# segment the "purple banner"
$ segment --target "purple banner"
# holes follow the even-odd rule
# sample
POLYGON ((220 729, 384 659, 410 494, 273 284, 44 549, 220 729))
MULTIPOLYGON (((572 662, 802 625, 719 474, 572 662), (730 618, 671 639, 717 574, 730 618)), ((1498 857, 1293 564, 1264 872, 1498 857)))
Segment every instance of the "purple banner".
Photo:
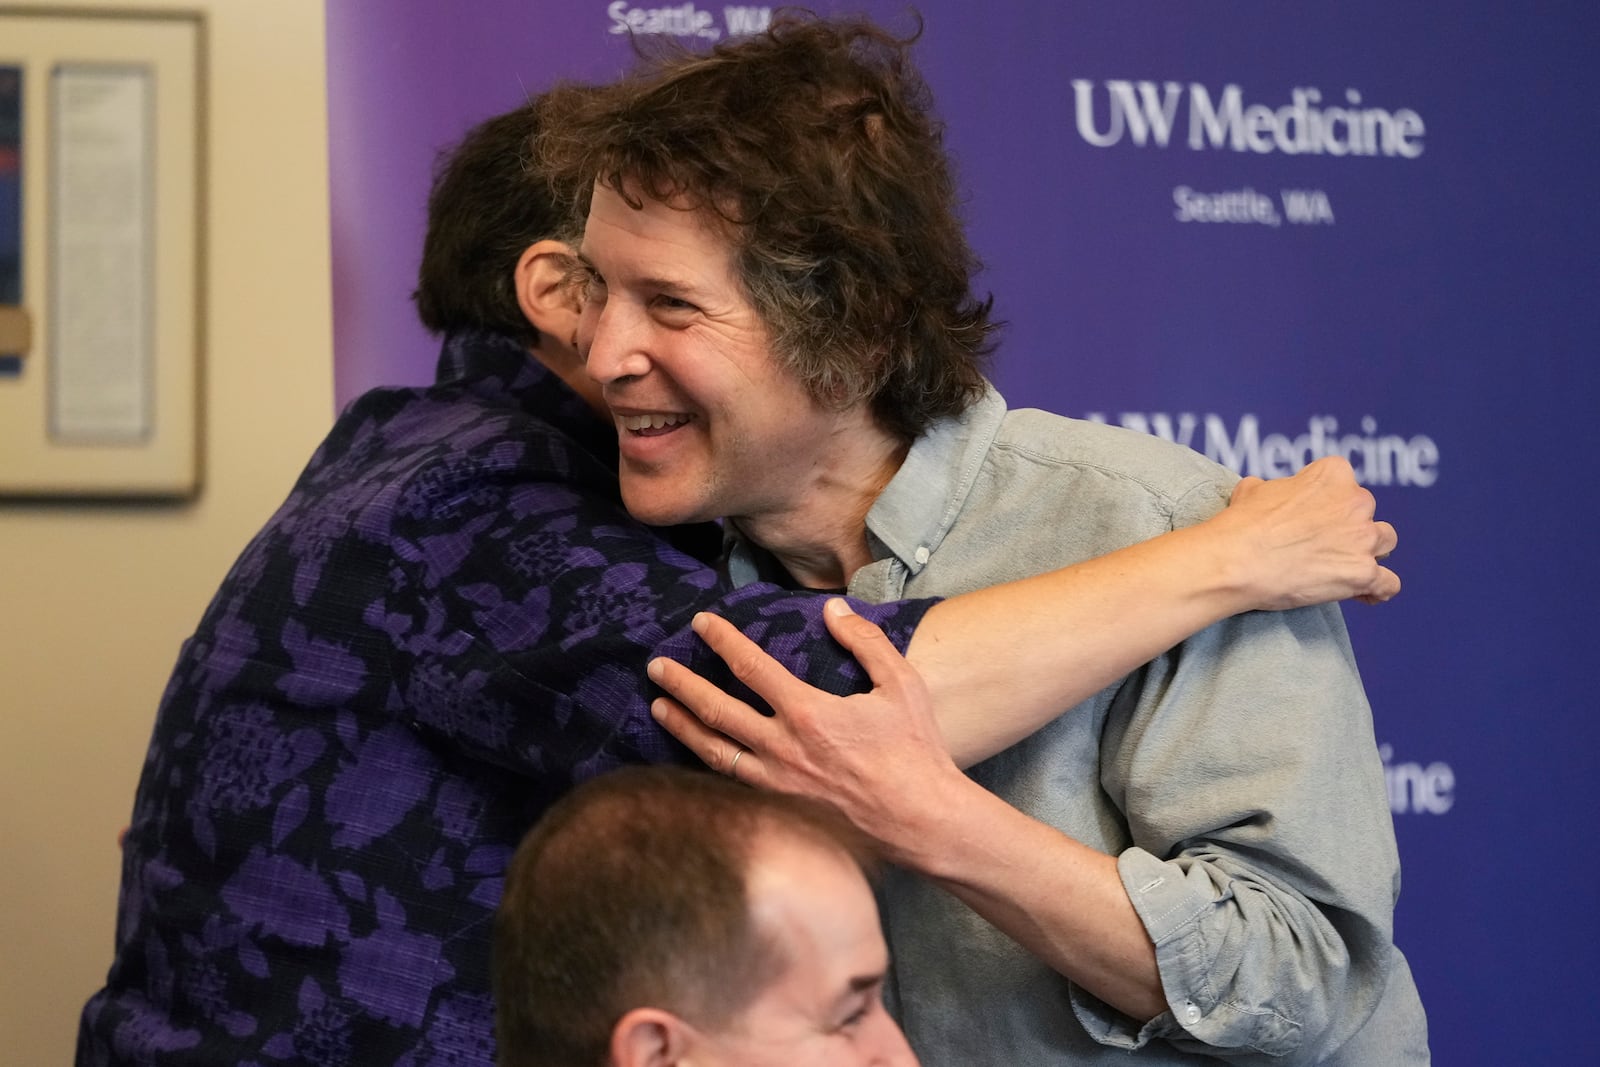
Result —
MULTIPOLYGON (((1006 330, 994 376, 1010 402, 1125 424, 1182 442, 1245 474, 1286 475, 1322 453, 1346 454, 1403 535, 1396 561, 1407 590, 1393 605, 1346 610, 1376 717, 1406 874, 1396 928, 1429 1010, 1436 1063, 1569 1063, 1582 1040, 1567 1035, 1600 991, 1587 963, 1599 940, 1594 908, 1571 892, 1600 873, 1579 822, 1600 771, 1598 709, 1579 671, 1597 578, 1594 498, 1556 465, 1586 461, 1585 428, 1600 397, 1600 243, 1591 189, 1600 151, 1572 103, 1587 100, 1600 16, 1592 6, 1429 5, 1415 2, 1294 5, 1249 2, 983 5, 927 0, 920 58, 940 106, 968 200, 968 221, 1006 330)), ((337 358, 341 401, 375 383, 426 381, 435 352, 409 308, 432 156, 474 122, 563 77, 604 78, 631 62, 626 30, 707 41, 761 26, 766 8, 696 5, 478 3, 469 7, 346 1, 329 8, 337 358)), ((891 26, 910 25, 901 5, 864 5, 891 26)))

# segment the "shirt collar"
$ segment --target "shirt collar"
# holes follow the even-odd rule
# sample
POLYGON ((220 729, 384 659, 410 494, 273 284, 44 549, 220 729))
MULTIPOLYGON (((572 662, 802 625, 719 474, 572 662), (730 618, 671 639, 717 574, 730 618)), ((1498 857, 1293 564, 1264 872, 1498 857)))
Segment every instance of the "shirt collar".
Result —
MULTIPOLYGON (((960 415, 938 421, 913 442, 904 462, 868 512, 866 523, 874 558, 881 559, 888 553, 898 558, 913 575, 921 571, 963 509, 989 449, 1000 428, 1007 408, 1001 396, 990 384, 980 398, 960 415)), ((730 526, 728 532, 727 569, 736 586, 773 578, 774 561, 730 526)))
POLYGON ((920 572, 960 514, 1007 410, 1004 400, 992 386, 987 386, 983 396, 958 416, 938 421, 914 441, 897 473, 869 510, 866 523, 877 556, 879 547, 898 558, 913 575, 920 572))

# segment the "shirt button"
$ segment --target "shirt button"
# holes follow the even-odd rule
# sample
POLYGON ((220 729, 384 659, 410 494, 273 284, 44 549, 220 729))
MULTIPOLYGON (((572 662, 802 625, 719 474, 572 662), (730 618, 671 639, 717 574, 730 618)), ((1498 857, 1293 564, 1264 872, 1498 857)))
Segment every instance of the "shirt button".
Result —
POLYGON ((914 554, 915 561, 920 565, 927 563, 930 557, 929 549, 925 546, 919 546, 916 550, 914 554))
POLYGON ((1192 1024, 1200 1021, 1202 1014, 1198 1006, 1191 1002, 1186 1002, 1183 1013, 1185 1021, 1192 1024))

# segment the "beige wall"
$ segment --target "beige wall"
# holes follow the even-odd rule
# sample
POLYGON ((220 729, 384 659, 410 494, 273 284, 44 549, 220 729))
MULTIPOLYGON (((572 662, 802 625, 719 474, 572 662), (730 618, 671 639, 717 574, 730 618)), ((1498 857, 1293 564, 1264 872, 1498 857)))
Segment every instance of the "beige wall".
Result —
MULTIPOLYGON (((282 497, 332 417, 324 21, 322 0, 105 0, 94 7, 201 11, 206 16, 207 88, 204 242, 203 424, 205 485, 197 502, 179 506, 24 506, 0 501, 0 1066, 70 1064, 78 1012, 109 964, 119 867, 115 836, 126 822, 157 700, 176 653, 233 557, 282 497)), ((62 8, 63 4, 6 2, 0 8, 62 8)))

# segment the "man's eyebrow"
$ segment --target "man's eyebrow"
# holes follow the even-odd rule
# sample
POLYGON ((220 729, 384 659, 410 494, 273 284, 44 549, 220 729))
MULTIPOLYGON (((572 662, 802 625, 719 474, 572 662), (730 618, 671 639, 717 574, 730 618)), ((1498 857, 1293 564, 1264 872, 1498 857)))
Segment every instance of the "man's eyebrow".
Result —
POLYGON ((646 275, 619 282, 609 278, 580 250, 574 250, 575 263, 568 276, 592 277, 608 284, 626 284, 635 288, 656 292, 695 303, 702 301, 705 297, 705 287, 683 279, 654 275, 646 275))
POLYGON ((883 984, 887 972, 879 972, 874 974, 860 975, 852 977, 848 983, 848 992, 852 994, 868 991, 883 984))
POLYGON ((649 276, 638 279, 638 285, 642 288, 663 293, 675 297, 694 297, 700 292, 699 288, 692 283, 676 279, 649 276))

